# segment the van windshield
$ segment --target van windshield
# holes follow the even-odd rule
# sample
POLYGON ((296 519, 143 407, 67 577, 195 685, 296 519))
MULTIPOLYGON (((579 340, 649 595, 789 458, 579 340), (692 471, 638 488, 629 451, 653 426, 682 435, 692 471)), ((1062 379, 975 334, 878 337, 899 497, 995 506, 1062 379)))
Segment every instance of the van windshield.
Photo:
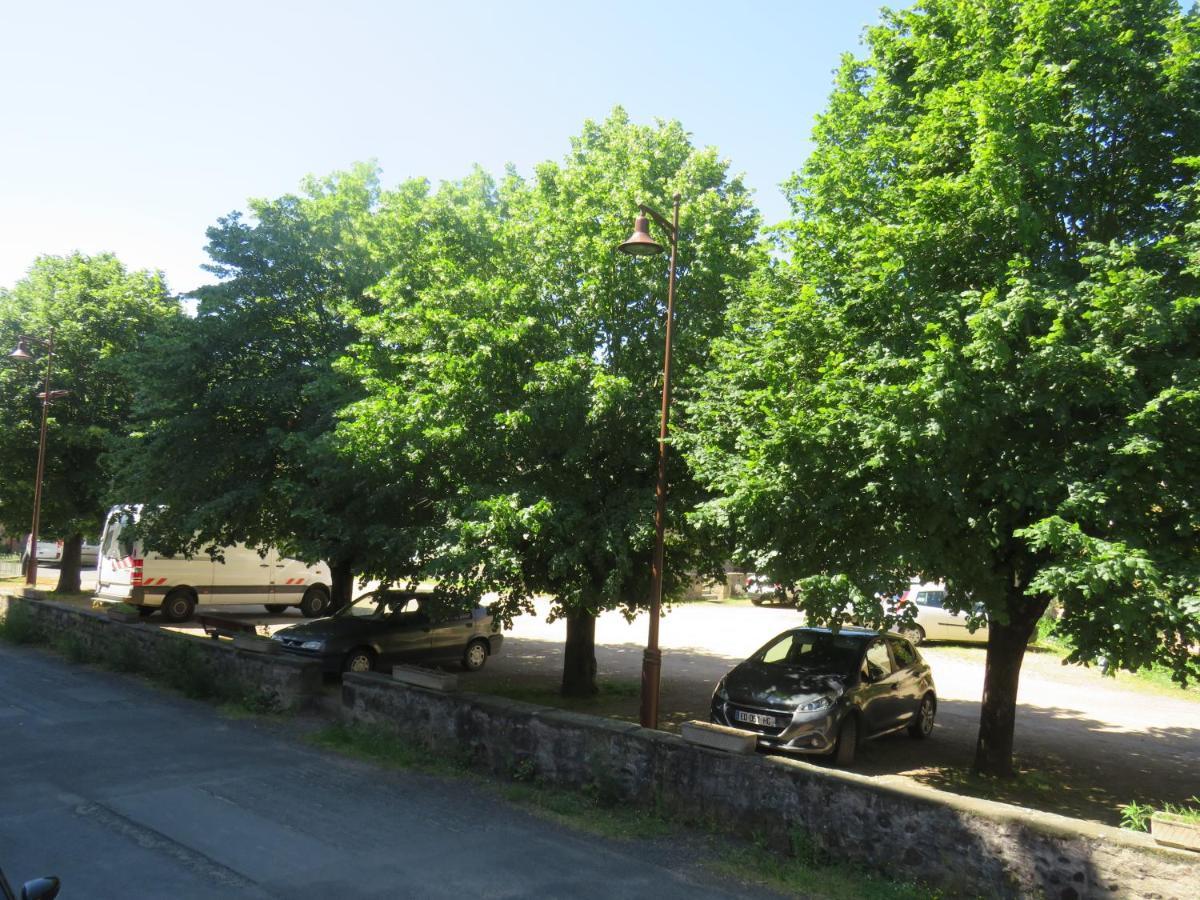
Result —
POLYGON ((110 520, 105 532, 103 545, 101 549, 102 555, 107 559, 120 559, 136 555, 133 539, 129 536, 128 526, 132 525, 132 516, 127 513, 116 513, 110 520))

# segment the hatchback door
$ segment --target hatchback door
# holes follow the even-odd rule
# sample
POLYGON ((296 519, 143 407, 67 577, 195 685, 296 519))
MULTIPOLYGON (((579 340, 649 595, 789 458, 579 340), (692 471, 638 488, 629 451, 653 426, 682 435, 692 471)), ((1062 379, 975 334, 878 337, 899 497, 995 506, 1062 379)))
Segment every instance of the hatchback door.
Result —
POLYGON ((892 729, 902 713, 901 705, 898 694, 899 684, 887 646, 882 639, 875 639, 869 645, 863 660, 860 691, 862 712, 865 720, 867 736, 892 729))
POLYGON ((412 599, 387 615, 381 624, 378 639, 382 657, 393 663, 408 664, 420 664, 428 660, 431 650, 431 625, 429 617, 418 600, 412 599))
POLYGON ((915 651, 906 640, 888 638, 895 665, 894 678, 896 682, 895 692, 898 703, 898 716, 896 724, 905 724, 915 716, 924 692, 921 680, 920 663, 915 651))
POLYGON ((475 633, 475 618, 473 613, 453 613, 445 618, 441 618, 432 625, 430 657, 441 660, 453 660, 462 656, 468 643, 475 633))

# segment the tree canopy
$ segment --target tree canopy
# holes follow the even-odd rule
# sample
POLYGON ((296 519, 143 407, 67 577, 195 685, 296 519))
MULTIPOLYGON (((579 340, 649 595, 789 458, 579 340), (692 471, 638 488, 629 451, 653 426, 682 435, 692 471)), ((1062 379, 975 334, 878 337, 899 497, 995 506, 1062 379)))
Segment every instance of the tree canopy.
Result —
MULTIPOLYGON (((179 303, 169 295, 160 272, 129 272, 115 256, 105 254, 88 257, 79 253, 63 257, 43 256, 34 263, 26 277, 9 290, 0 289, 0 345, 6 358, 21 334, 48 341, 53 331, 52 389, 70 392, 51 404, 39 534, 44 539, 62 539, 69 544, 60 574, 60 590, 79 590, 79 543, 81 536, 97 538, 103 524, 107 483, 104 454, 111 441, 128 429, 135 386, 122 362, 142 351, 151 339, 180 317, 179 303)), ((0 522, 9 533, 26 534, 31 521, 39 437, 46 349, 35 341, 30 346, 38 360, 23 363, 7 358, 0 367, 0 471, 0 522)))
POLYGON ((356 335, 349 313, 371 302, 366 290, 381 276, 381 195, 376 168, 368 164, 321 180, 307 179, 300 194, 250 202, 251 220, 235 211, 208 230, 209 268, 221 281, 197 290, 198 310, 131 364, 139 379, 135 428, 117 456, 114 502, 146 505, 144 528, 152 543, 189 552, 240 542, 262 547, 270 545, 309 561, 327 560, 335 572, 335 600, 342 600, 369 521, 372 497, 360 489, 351 465, 329 448, 328 439, 337 410, 358 396, 358 386, 338 374, 332 366, 356 335))
MULTIPOLYGON (((613 253, 629 232, 639 201, 666 208, 673 192, 683 195, 679 269, 677 378, 687 389, 708 339, 722 326, 724 309, 760 262, 756 242, 758 220, 746 190, 712 148, 696 149, 678 122, 637 127, 618 109, 604 123, 587 123, 564 163, 541 164, 529 183, 511 173, 498 185, 481 176, 444 188, 432 199, 429 240, 447 249, 434 279, 415 282, 401 265, 380 285, 380 312, 360 323, 368 343, 352 364, 367 387, 367 396, 352 408, 341 430, 355 453, 372 461, 383 483, 412 476, 412 464, 433 461, 439 487, 421 508, 430 523, 424 569, 471 595, 493 590, 500 596, 496 609, 505 618, 528 608, 534 594, 548 594, 569 627, 564 689, 580 694, 594 690, 594 615, 618 607, 631 614, 646 604, 653 539, 653 506, 666 287, 666 259, 631 263, 613 253)), ((670 572, 678 580, 687 569, 711 569, 721 556, 706 551, 681 518, 673 522, 670 572)), ((693 490, 682 465, 672 474, 672 493, 684 502, 693 490)))
POLYGON ((1074 660, 1132 667, 1165 660, 1180 679, 1198 672, 1189 648, 1200 639, 1197 593, 1197 304, 1195 165, 1186 157, 1200 147, 1200 21, 1171 2, 927 0, 868 31, 866 57, 844 59, 809 161, 788 185, 795 213, 782 241, 786 256, 730 314, 730 338, 715 342, 712 374, 694 407, 689 459, 706 484, 719 494, 698 516, 728 530, 743 554, 782 580, 800 584, 808 613, 836 621, 848 610, 880 622, 878 599, 917 575, 946 578, 951 606, 984 604, 991 629, 976 767, 992 774, 1010 773, 1016 690, 1024 647, 1051 597, 1063 603, 1061 629, 1075 640, 1074 660))

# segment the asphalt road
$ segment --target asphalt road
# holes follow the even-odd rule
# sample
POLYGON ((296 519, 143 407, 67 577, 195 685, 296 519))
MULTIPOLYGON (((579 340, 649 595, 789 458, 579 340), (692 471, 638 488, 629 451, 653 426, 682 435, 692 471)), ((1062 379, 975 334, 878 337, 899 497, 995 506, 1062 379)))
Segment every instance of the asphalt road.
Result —
POLYGON ((4 751, 0 769, 0 865, 14 882, 52 873, 64 879, 63 897, 174 898, 463 898, 689 898, 762 897, 764 892, 724 881, 700 865, 698 849, 681 844, 616 842, 571 832, 507 804, 468 779, 447 779, 383 770, 311 748, 284 729, 224 717, 209 705, 188 701, 126 676, 70 664, 42 651, 0 644, 0 716, 4 751))

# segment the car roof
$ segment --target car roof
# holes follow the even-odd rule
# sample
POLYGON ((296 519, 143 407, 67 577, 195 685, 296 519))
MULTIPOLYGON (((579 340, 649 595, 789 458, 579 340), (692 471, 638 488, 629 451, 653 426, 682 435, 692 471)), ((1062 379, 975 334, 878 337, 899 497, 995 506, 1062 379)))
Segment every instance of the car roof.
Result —
MULTIPOLYGON (((838 629, 837 634, 844 635, 866 639, 874 637, 884 637, 900 639, 905 639, 902 635, 892 632, 879 631, 859 626, 846 626, 838 629)), ((833 629, 829 627, 813 626, 802 626, 791 629, 791 633, 807 632, 811 633, 834 634, 833 629)))

